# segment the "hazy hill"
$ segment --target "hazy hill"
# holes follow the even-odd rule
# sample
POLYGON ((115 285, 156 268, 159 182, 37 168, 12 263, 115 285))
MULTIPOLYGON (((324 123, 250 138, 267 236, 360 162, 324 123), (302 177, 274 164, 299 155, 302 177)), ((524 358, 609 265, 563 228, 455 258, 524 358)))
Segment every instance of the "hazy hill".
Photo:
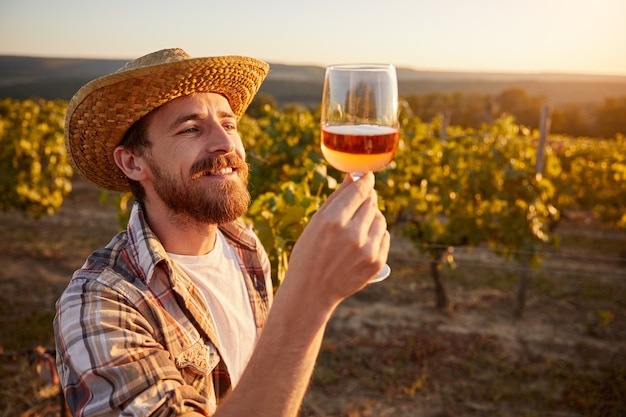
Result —
MULTIPOLYGON (((474 92, 496 94, 510 87, 520 87, 532 95, 544 94, 551 104, 601 102, 607 97, 626 96, 626 76, 603 76, 567 74, 516 74, 420 71, 400 67, 398 71, 400 95, 433 93, 474 92)), ((126 60, 98 59, 83 59, 11 56, 0 56, 0 98, 9 97, 19 99, 34 97, 69 100, 82 85, 92 79, 116 70, 125 64, 126 60)), ((324 71, 323 67, 271 64, 272 71, 260 90, 275 97, 280 104, 296 102, 315 107, 320 101, 324 71)))

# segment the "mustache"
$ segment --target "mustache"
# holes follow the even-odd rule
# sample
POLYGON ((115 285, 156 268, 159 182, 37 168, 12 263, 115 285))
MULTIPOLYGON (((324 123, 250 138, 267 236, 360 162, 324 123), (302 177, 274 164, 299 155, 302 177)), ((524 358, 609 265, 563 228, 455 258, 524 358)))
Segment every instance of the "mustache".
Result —
POLYGON ((248 172, 248 164, 241 158, 234 154, 224 155, 209 156, 193 164, 191 168, 191 177, 208 171, 213 171, 225 168, 232 168, 238 171, 240 170, 244 172, 248 172))

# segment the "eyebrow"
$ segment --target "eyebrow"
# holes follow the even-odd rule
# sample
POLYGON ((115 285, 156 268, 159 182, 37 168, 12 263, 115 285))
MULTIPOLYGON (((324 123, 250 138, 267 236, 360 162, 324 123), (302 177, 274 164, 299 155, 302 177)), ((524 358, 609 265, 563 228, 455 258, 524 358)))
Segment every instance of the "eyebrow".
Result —
POLYGON ((198 120, 202 118, 202 115, 199 113, 195 113, 191 114, 186 114, 182 115, 177 118, 170 124, 169 129, 171 130, 175 129, 182 124, 190 120, 198 120))
POLYGON ((236 120, 236 115, 231 111, 227 111, 223 110, 222 111, 218 111, 218 116, 221 118, 235 118, 236 120))
MULTIPOLYGON (((175 129, 182 124, 188 121, 193 120, 200 120, 208 116, 206 113, 193 113, 191 114, 184 114, 175 119, 170 125, 169 128, 170 130, 175 129)), ((218 111, 218 118, 231 118, 235 119, 236 117, 233 112, 226 111, 218 111)))

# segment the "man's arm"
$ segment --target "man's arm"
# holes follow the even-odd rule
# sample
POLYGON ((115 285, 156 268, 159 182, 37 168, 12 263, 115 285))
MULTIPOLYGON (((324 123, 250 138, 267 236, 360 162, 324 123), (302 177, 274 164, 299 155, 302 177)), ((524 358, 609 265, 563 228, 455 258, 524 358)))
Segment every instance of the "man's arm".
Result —
POLYGON ((355 183, 348 179, 337 192, 333 194, 312 219, 295 246, 291 257, 287 275, 277 294, 265 327, 247 367, 238 385, 217 411, 216 417, 239 416, 246 415, 280 417, 296 416, 310 380, 326 326, 333 312, 340 302, 365 286, 385 263, 389 249, 389 238, 384 217, 377 208, 373 174, 368 174, 355 183))

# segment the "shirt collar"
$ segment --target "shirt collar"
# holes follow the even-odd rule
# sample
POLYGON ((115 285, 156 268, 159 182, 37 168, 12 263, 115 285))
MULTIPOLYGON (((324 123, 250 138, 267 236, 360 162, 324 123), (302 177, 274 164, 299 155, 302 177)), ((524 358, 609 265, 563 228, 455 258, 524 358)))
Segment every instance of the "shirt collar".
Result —
POLYGON ((171 274, 171 269, 169 266, 169 258, 163 246, 147 224, 143 207, 140 203, 135 202, 132 208, 127 228, 127 232, 132 245, 133 254, 143 274, 141 278, 148 286, 154 273, 154 269, 160 262, 165 261, 171 274))
MULTIPOLYGON (((172 273, 171 261, 160 241, 147 224, 143 207, 140 203, 135 202, 132 208, 127 228, 128 235, 132 243, 133 255, 137 261, 142 273, 141 279, 149 286, 155 267, 162 262, 166 265, 168 274, 171 279, 172 273)), ((256 250, 258 242, 253 233, 249 228, 236 222, 225 224, 218 227, 229 241, 245 247, 250 250, 256 250)))

